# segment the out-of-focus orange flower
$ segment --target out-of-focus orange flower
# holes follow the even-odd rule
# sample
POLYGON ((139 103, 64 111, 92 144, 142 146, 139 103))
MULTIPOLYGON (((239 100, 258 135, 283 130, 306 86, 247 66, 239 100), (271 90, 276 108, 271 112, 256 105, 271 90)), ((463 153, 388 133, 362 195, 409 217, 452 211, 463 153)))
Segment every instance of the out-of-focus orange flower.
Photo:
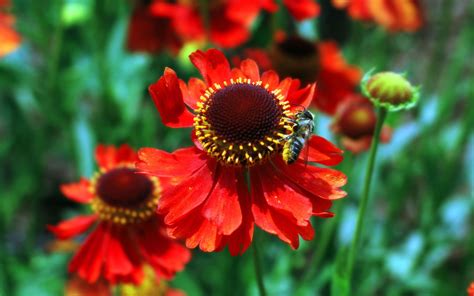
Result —
MULTIPOLYGON (((317 87, 316 94, 312 104, 320 110, 328 114, 333 115, 340 101, 347 96, 353 93, 355 88, 361 80, 362 72, 358 67, 348 64, 344 58, 337 44, 331 41, 325 42, 312 42, 297 36, 286 36, 279 32, 275 38, 275 42, 269 52, 270 61, 274 69, 282 76, 290 76, 300 79, 303 84, 317 82, 317 87)), ((253 52, 251 58, 263 59, 253 52)))
MULTIPOLYGON (((339 105, 338 105, 331 128, 334 133, 341 135, 343 146, 354 153, 359 153, 369 149, 372 141, 377 119, 373 104, 366 98, 358 94, 353 94, 345 98, 339 105)), ((385 143, 389 141, 391 137, 391 129, 385 125, 382 129, 380 138, 381 142, 385 143)))
POLYGON ((222 47, 232 47, 240 45, 248 39, 250 35, 249 30, 251 25, 258 15, 262 7, 260 1, 250 0, 228 0, 220 1, 216 0, 208 2, 207 9, 209 13, 209 17, 201 15, 202 9, 199 1, 180 0, 176 1, 155 0, 151 3, 150 8, 151 14, 169 17, 172 21, 173 26, 177 33, 186 41, 200 41, 206 39, 206 26, 209 25, 209 37, 212 42, 222 47), (209 24, 205 23, 208 18, 209 24))
POLYGON ((69 271, 75 274, 90 283, 103 279, 112 284, 119 283, 140 283, 143 279, 143 265, 150 265, 158 278, 171 279, 177 271, 182 270, 191 257, 189 250, 166 236, 162 218, 155 213, 155 209, 161 194, 162 187, 167 185, 155 178, 136 173, 135 163, 138 159, 135 151, 126 144, 119 147, 99 145, 96 150, 96 159, 100 170, 91 180, 83 178, 78 183, 72 183, 61 186, 61 190, 66 197, 76 202, 90 205, 94 214, 78 216, 62 222, 55 226, 47 226, 59 239, 69 239, 83 233, 92 227, 93 230, 76 253, 69 265, 69 271))
POLYGON ((154 275, 153 270, 148 266, 144 266, 144 279, 141 284, 137 285, 129 284, 123 284, 119 286, 119 295, 122 296, 187 296, 183 291, 171 288, 166 281, 162 280, 157 280, 154 275))
POLYGON ((20 36, 13 28, 15 21, 15 17, 7 12, 10 7, 10 0, 1 0, 0 3, 0 58, 16 50, 20 46, 21 40, 20 36))
POLYGON ((347 8, 349 15, 355 19, 366 21, 372 21, 382 26, 391 31, 405 31, 412 32, 417 30, 423 25, 423 17, 420 2, 417 0, 332 0, 333 5, 338 8, 347 8))
POLYGON ((173 53, 177 53, 181 47, 183 43, 172 25, 172 21, 170 16, 165 14, 152 14, 150 7, 140 3, 134 10, 129 23, 128 31, 127 46, 130 51, 154 53, 158 53, 166 49, 170 49, 173 53))

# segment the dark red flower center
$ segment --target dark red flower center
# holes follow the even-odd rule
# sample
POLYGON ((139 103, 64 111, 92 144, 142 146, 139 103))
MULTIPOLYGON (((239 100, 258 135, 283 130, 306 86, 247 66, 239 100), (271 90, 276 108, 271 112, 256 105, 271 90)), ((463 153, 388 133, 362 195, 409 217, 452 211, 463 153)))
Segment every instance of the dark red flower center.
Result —
POLYGON ((218 91, 212 95, 207 114, 208 119, 216 134, 229 141, 236 143, 248 142, 262 139, 272 131, 277 126, 282 113, 281 108, 275 102, 275 96, 263 87, 250 84, 233 84, 218 91))
POLYGON ((278 152, 287 136, 293 129, 292 114, 287 100, 281 93, 280 89, 269 90, 267 85, 262 85, 262 81, 253 81, 246 79, 239 78, 235 80, 226 81, 221 84, 215 84, 207 89, 200 99, 194 120, 195 133, 204 150, 211 156, 219 160, 222 164, 231 166, 248 167, 263 161, 278 152))
POLYGON ((96 193, 104 202, 111 206, 129 208, 134 208, 143 203, 149 197, 153 190, 153 183, 147 176, 136 173, 135 169, 124 167, 116 168, 109 171, 100 176, 97 181, 96 193))

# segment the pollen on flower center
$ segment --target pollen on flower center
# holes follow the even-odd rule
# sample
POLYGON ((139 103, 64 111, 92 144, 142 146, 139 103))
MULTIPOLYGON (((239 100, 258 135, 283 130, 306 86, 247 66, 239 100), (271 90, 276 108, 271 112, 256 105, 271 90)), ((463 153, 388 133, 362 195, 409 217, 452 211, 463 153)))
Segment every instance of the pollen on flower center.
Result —
POLYGON ((280 149, 284 138, 292 131, 292 125, 290 107, 285 97, 281 95, 279 89, 270 91, 267 86, 263 86, 261 81, 255 82, 239 79, 236 81, 224 82, 223 85, 215 84, 207 90, 200 100, 194 125, 198 139, 209 155, 216 158, 225 165, 238 166, 251 166, 262 161, 280 149))
POLYGON ((109 220, 115 223, 121 224, 134 223, 145 220, 152 216, 158 201, 160 190, 158 180, 144 175, 138 174, 134 168, 124 166, 115 168, 105 172, 97 174, 92 181, 91 190, 96 197, 92 201, 92 208, 99 216, 102 220, 109 220))

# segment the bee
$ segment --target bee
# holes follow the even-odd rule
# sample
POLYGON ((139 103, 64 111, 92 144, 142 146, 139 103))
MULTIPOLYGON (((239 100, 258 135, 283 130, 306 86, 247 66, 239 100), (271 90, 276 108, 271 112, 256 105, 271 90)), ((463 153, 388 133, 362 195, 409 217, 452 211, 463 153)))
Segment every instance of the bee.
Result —
POLYGON ((287 164, 291 164, 295 162, 298 158, 305 144, 313 132, 314 130, 314 116, 311 112, 306 109, 295 114, 294 125, 293 134, 288 135, 282 151, 282 155, 283 159, 287 164))

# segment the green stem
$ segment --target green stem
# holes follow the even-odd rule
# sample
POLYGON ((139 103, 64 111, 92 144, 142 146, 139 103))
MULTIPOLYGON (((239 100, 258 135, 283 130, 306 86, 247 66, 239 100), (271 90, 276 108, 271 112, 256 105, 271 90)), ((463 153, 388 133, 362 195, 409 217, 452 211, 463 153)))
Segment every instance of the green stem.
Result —
POLYGON ((259 292, 260 296, 267 296, 263 280, 263 275, 261 265, 261 261, 258 243, 258 241, 255 237, 254 240, 252 247, 253 253, 253 258, 256 276, 259 292))
POLYGON ((378 108, 378 117, 371 145, 369 159, 367 166, 362 197, 361 203, 359 208, 355 233, 349 250, 346 273, 345 272, 345 277, 348 287, 347 291, 350 291, 350 285, 355 257, 355 256, 362 232, 364 219, 366 215, 366 211, 369 197, 371 183, 377 150, 381 131, 387 112, 385 108, 378 108))

